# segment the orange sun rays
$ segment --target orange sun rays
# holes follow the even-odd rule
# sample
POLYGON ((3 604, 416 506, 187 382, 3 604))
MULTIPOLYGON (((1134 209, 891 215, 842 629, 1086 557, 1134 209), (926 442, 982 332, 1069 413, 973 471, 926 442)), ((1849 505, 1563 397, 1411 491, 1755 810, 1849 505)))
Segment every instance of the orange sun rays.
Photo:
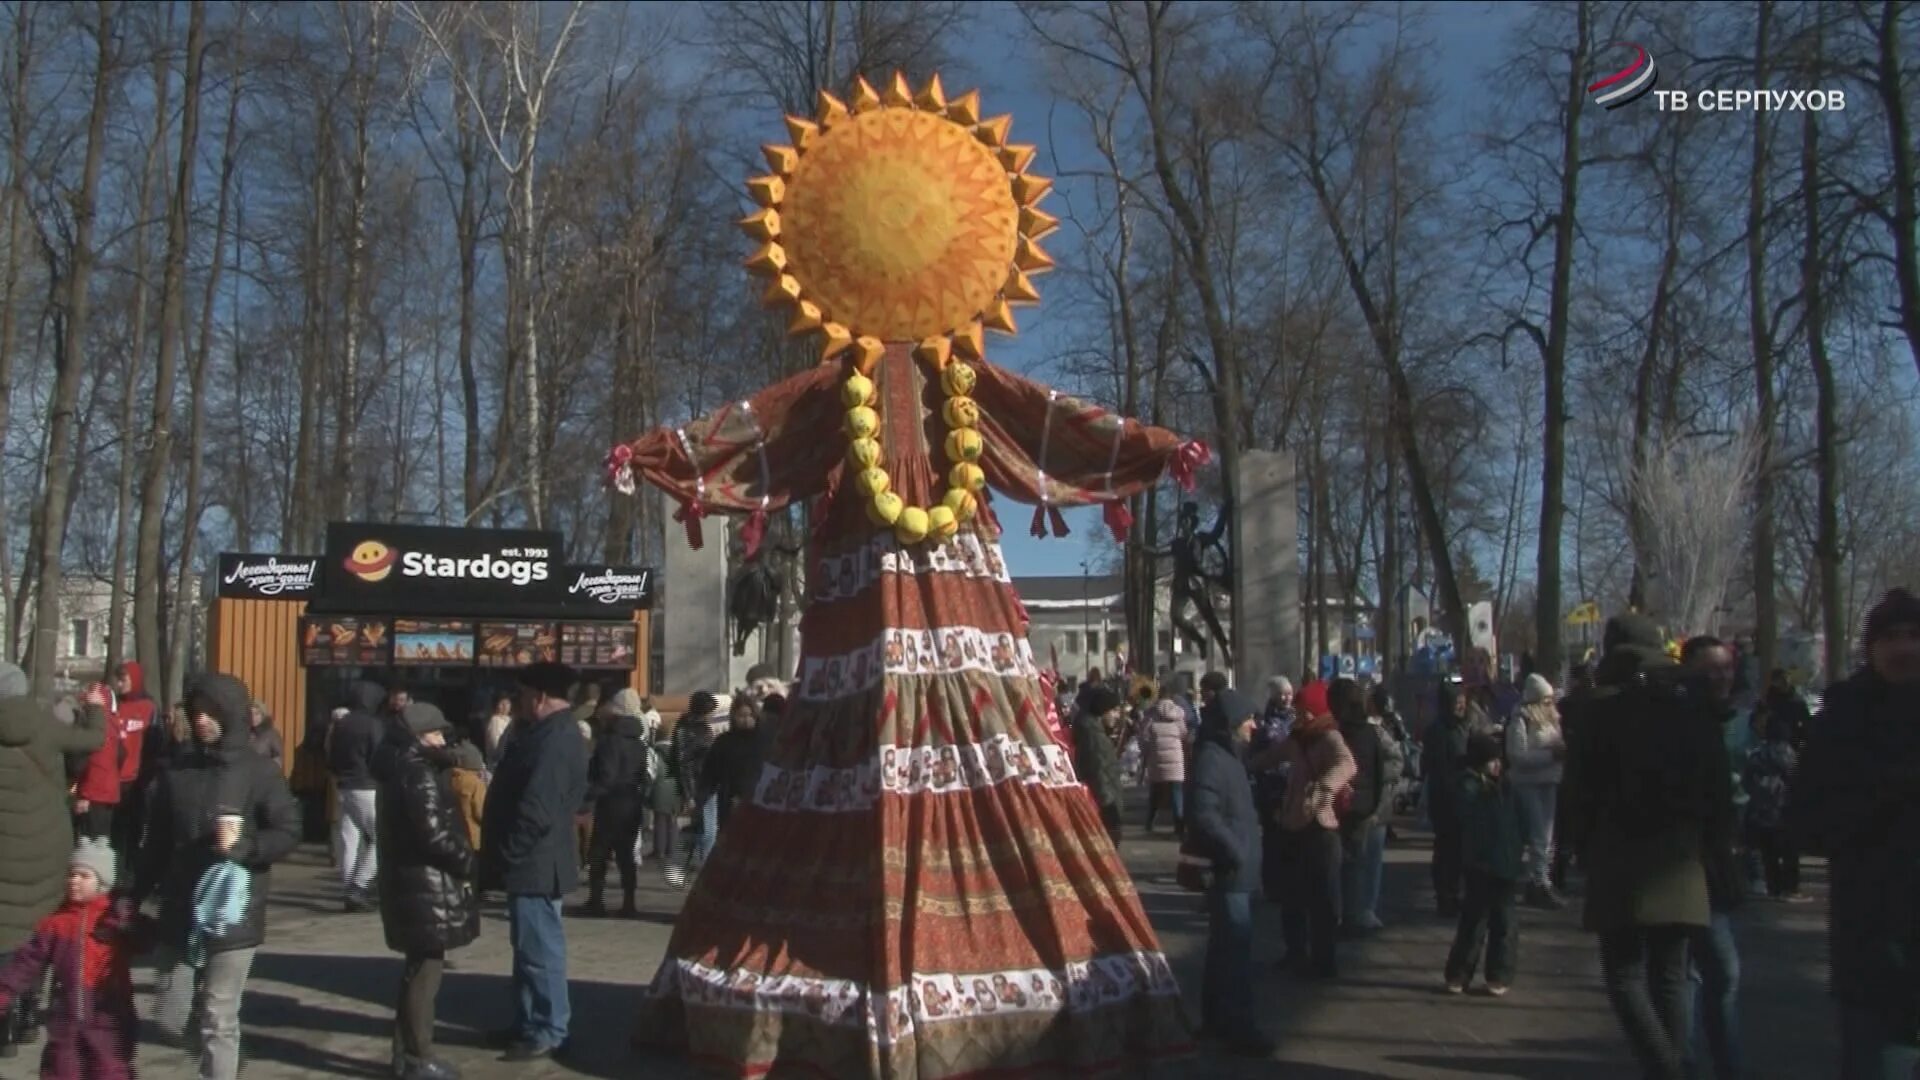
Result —
POLYGON ((790 144, 762 148, 771 172, 748 181, 748 192, 760 208, 740 223, 758 245, 746 265, 771 280, 763 300, 788 309, 791 333, 819 333, 823 361, 851 352, 857 370, 870 370, 887 342, 918 342, 921 353, 942 366, 949 355, 980 359, 984 330, 1015 331, 1011 307, 1038 302, 1032 277, 1054 265, 1037 241, 1058 227, 1057 219, 1036 208, 1052 181, 1025 172, 1035 157, 1034 146, 1008 143, 1011 117, 982 117, 977 91, 949 101, 936 74, 917 93, 898 72, 881 92, 860 78, 846 101, 823 92, 814 118, 787 117, 790 144))

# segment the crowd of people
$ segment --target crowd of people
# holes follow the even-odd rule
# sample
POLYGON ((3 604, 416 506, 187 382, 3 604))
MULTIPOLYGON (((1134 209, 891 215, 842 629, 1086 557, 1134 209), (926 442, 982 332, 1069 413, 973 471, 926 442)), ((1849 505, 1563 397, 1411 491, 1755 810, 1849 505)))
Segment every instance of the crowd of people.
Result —
MULTIPOLYGON (((1817 719, 1780 672, 1757 694, 1742 693, 1735 647, 1708 636, 1690 639, 1675 658, 1652 621, 1631 613, 1608 620, 1599 661, 1559 690, 1541 673, 1523 672, 1508 689, 1453 677, 1437 683, 1429 721, 1414 732, 1383 684, 1274 677, 1258 702, 1218 674, 1120 683, 1097 674, 1059 691, 1057 732, 1104 826, 1120 838, 1128 783, 1145 784, 1144 833, 1170 818, 1182 885, 1202 893, 1210 929, 1199 999, 1202 1035, 1250 1056, 1273 1053, 1255 997, 1255 900, 1279 906, 1279 969, 1306 980, 1339 978, 1343 941, 1382 930, 1381 873, 1396 814, 1416 808, 1430 828, 1433 910, 1456 928, 1437 986, 1446 993, 1506 997, 1520 979, 1521 907, 1556 910, 1576 894, 1625 1043, 1647 1077, 1740 1077, 1738 908, 1756 897, 1800 903, 1800 853, 1826 857, 1832 907, 1832 992, 1838 1000, 1842 1080, 1883 1076, 1920 1016, 1920 738, 1920 598, 1894 589, 1868 615, 1859 671, 1828 688, 1817 719)), ((464 727, 401 688, 358 682, 308 738, 325 758, 335 805, 332 847, 346 913, 378 912, 387 946, 402 957, 391 1062, 401 1080, 451 1080, 459 1073, 434 1052, 435 1002, 450 953, 477 939, 484 895, 503 896, 511 948, 512 1025, 494 1034, 506 1061, 528 1062, 565 1052, 571 1033, 565 917, 637 916, 638 874, 650 859, 674 888, 695 876, 741 800, 750 798, 787 703, 770 671, 732 697, 699 692, 671 724, 631 688, 603 694, 563 666, 543 662, 517 672, 517 687, 464 727), (609 869, 619 870, 620 906, 607 905, 609 869), (561 908, 585 878, 586 902, 561 908)), ((163 1041, 191 1050, 208 1080, 240 1074, 240 1002, 265 931, 272 873, 303 835, 273 719, 236 678, 211 673, 191 680, 177 709, 159 717, 133 663, 56 709, 35 701, 18 667, 0 667, 0 1009, 0 1048, 10 1052, 44 1024, 43 1076, 130 1077, 137 1029, 129 962, 151 951, 156 977, 151 1023, 163 1041)))
POLYGON ((1148 784, 1146 831, 1171 807, 1183 885, 1205 892, 1210 934, 1200 1000, 1203 1034, 1255 1057, 1272 1052, 1252 998, 1254 896, 1280 906, 1280 969, 1311 979, 1338 978, 1341 942, 1378 930, 1381 866, 1394 812, 1416 805, 1432 832, 1430 866, 1434 912, 1456 926, 1439 982, 1446 993, 1506 997, 1520 975, 1521 908, 1561 910, 1569 887, 1579 890, 1582 926, 1594 934, 1606 994, 1630 1051, 1648 1078, 1746 1076, 1739 1034, 1740 949, 1733 912, 1752 898, 1799 904, 1802 852, 1829 860, 1832 990, 1840 1003, 1841 1080, 1881 1078, 1920 1028, 1920 929, 1920 781, 1920 599, 1896 588, 1873 607, 1863 631, 1861 667, 1828 690, 1818 718, 1779 669, 1754 694, 1742 691, 1736 647, 1708 635, 1687 640, 1677 656, 1651 619, 1628 613, 1609 620, 1597 664, 1575 666, 1567 689, 1524 669, 1509 687, 1451 677, 1438 682, 1431 722, 1412 733, 1382 684, 1274 678, 1258 705, 1215 674, 1132 690, 1130 707, 1097 671, 1061 692, 1061 714, 1071 717, 1080 776, 1117 837, 1124 761, 1138 760, 1137 780, 1148 784))

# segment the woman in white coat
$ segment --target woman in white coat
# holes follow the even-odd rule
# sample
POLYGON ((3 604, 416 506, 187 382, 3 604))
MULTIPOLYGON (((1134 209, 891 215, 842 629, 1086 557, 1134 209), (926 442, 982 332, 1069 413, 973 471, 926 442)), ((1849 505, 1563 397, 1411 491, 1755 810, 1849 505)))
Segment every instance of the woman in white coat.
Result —
POLYGON ((1525 902, 1554 911, 1564 904, 1551 888, 1550 870, 1552 863, 1555 806, 1566 757, 1566 745, 1560 724, 1553 687, 1538 673, 1529 675, 1523 688, 1523 705, 1506 728, 1507 777, 1516 793, 1526 822, 1529 878, 1525 902))

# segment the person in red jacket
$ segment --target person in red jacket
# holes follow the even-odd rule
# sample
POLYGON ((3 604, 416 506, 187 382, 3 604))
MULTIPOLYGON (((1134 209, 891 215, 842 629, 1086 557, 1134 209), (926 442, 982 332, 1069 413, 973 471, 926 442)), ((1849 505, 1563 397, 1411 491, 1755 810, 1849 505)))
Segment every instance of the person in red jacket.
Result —
MULTIPOLYGON (((117 809, 122 797, 121 771, 124 743, 119 724, 110 715, 102 744, 89 755, 75 784, 73 809, 76 836, 106 840, 112 832, 117 809)), ((109 695, 103 684, 88 688, 84 700, 86 705, 109 708, 109 695)))
POLYGON ((157 759, 166 748, 162 738, 156 738, 150 747, 147 736, 154 726, 156 704, 145 692, 142 668, 137 661, 126 661, 113 674, 113 699, 110 706, 110 727, 117 731, 120 746, 119 779, 121 791, 113 821, 113 847, 124 854, 138 849, 143 833, 144 793, 157 767, 157 759))
POLYGON ((49 968, 55 985, 47 1017, 47 1039, 41 1062, 42 1080, 132 1080, 137 1028, 129 961, 136 948, 125 907, 114 904, 110 893, 116 877, 113 851, 100 841, 82 839, 71 858, 65 903, 39 922, 31 938, 15 950, 0 969, 0 1007, 5 1005, 38 983, 49 968))

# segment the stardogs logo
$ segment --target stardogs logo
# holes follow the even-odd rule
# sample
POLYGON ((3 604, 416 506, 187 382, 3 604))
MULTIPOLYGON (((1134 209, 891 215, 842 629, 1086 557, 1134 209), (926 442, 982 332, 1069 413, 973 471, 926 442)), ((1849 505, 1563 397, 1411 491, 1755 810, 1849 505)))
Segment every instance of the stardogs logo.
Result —
POLYGON ((1591 84, 1587 89, 1595 104, 1610 110, 1616 109, 1638 100, 1654 89, 1658 80, 1656 67, 1653 59, 1644 47, 1635 43, 1621 43, 1623 47, 1632 49, 1634 54, 1632 62, 1622 69, 1591 84))
POLYGON ((389 576, 399 553, 382 542, 375 540, 365 540, 356 545, 344 561, 344 568, 350 573, 364 581, 372 583, 384 580, 389 576))

